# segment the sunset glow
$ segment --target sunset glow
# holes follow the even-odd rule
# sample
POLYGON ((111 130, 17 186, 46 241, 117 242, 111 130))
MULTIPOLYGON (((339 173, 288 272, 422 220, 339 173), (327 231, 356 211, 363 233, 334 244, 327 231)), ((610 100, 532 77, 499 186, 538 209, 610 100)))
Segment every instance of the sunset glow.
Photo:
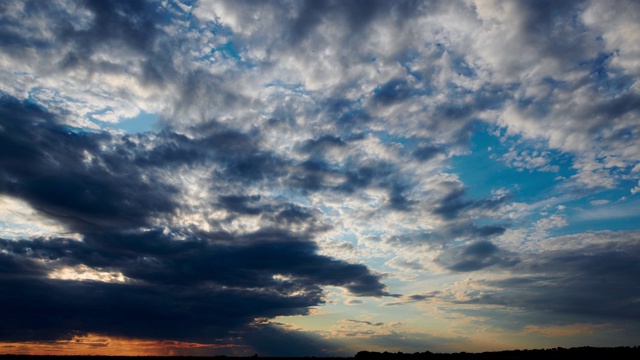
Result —
MULTIPOLYGON (((199 355, 206 356, 213 349, 230 349, 238 347, 234 345, 219 345, 194 343, 174 341, 138 340, 106 337, 93 334, 77 335, 68 340, 59 340, 47 342, 34 342, 2 343, 2 353, 29 355, 96 355, 119 356, 164 356, 199 355)), ((241 356, 242 350, 238 349, 237 354, 241 356)))

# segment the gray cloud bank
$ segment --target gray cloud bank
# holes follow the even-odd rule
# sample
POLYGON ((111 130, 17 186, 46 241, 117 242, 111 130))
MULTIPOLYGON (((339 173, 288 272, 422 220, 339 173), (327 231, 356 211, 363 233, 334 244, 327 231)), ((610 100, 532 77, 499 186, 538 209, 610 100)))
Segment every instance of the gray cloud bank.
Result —
MULTIPOLYGON (((221 231, 212 232, 171 229, 154 225, 151 218, 175 213, 182 206, 175 198, 176 190, 171 186, 149 178, 153 172, 199 161, 216 161, 216 146, 225 146, 225 141, 207 140, 209 146, 202 146, 168 131, 160 133, 151 144, 143 135, 116 137, 108 133, 73 131, 57 122, 54 116, 33 105, 4 96, 2 100, 0 138, 2 173, 0 192, 26 200, 41 213, 66 225, 70 230, 83 235, 83 241, 61 238, 36 238, 29 241, 1 240, 2 306, 7 311, 2 328, 2 341, 65 339, 80 331, 131 337, 206 341, 247 325, 257 318, 307 313, 309 307, 323 303, 322 285, 340 286, 357 296, 387 296, 379 277, 362 265, 352 264, 317 254, 317 246, 311 240, 317 230, 312 226, 301 232, 290 230, 292 224, 314 223, 314 214, 305 209, 288 203, 249 207, 247 197, 222 196, 215 206, 231 212, 265 217, 265 225, 258 230, 241 234, 221 231), (125 283, 83 282, 47 277, 55 270, 79 265, 121 274, 127 279, 125 283), (94 155, 89 162, 84 156, 87 151, 94 155), (175 141, 183 141, 180 147, 171 147, 175 141)), ((242 163, 253 159, 256 151, 245 147, 236 160, 225 156, 225 171, 217 176, 233 181, 240 175, 245 182, 267 177, 242 173, 242 163)), ((258 166, 247 166, 249 172, 260 171, 258 166)))

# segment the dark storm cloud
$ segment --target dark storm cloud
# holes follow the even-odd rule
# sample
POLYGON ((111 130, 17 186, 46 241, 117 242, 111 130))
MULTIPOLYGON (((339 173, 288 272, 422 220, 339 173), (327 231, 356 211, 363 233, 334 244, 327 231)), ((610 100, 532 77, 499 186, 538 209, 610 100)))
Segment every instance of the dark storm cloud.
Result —
POLYGON ((584 316, 605 321, 611 318, 640 320, 640 312, 637 306, 637 300, 640 296, 640 289, 634 285, 640 275, 638 263, 640 256, 640 245, 630 242, 623 243, 607 243, 566 250, 546 251, 531 255, 521 254, 522 261, 509 268, 512 276, 502 280, 484 280, 479 282, 488 289, 470 299, 469 303, 500 305, 559 314, 584 316))
POLYGON ((310 354, 318 354, 322 356, 332 357, 337 356, 352 356, 352 353, 346 352, 337 345, 330 342, 313 332, 306 332, 289 329, 285 330, 275 325, 268 324, 255 326, 242 333, 242 336, 255 352, 257 355, 267 357, 306 357, 310 354))
MULTIPOLYGON (((109 72, 116 70, 125 71, 118 65, 92 60, 91 56, 97 49, 107 46, 119 49, 123 47, 144 54, 151 53, 156 42, 162 31, 157 25, 161 16, 160 9, 157 3, 139 0, 125 1, 109 1, 88 0, 76 2, 72 5, 88 10, 93 16, 93 20, 87 22, 87 26, 78 26, 73 18, 56 4, 50 2, 34 1, 27 1, 23 3, 24 8, 21 13, 24 18, 30 20, 55 18, 59 19, 50 29, 52 33, 47 37, 38 38, 38 33, 15 31, 23 28, 14 23, 14 18, 7 16, 7 21, 0 26, 0 31, 10 40, 1 45, 14 47, 20 50, 27 48, 34 48, 45 51, 53 50, 61 43, 65 44, 65 55, 58 66, 63 69, 72 69, 79 66, 109 72)), ((7 8, 1 10, 6 15, 7 8)))
POLYGON ((83 241, 54 238, 42 239, 0 240, 1 306, 12 315, 4 319, 0 339, 11 341, 69 338, 76 333, 93 332, 116 336, 207 341, 246 326, 256 318, 307 313, 308 307, 323 303, 322 285, 341 286, 356 296, 388 296, 380 277, 366 267, 320 255, 312 238, 325 229, 313 211, 291 203, 241 194, 221 194, 212 200, 213 206, 232 214, 260 217, 260 230, 241 234, 230 231, 205 232, 169 226, 161 229, 152 226, 153 219, 170 215, 181 208, 175 188, 163 182, 161 173, 199 164, 217 164, 216 181, 222 183, 252 182, 274 177, 279 168, 257 161, 269 153, 260 149, 259 138, 214 125, 199 130, 195 138, 165 130, 154 135, 148 134, 116 136, 101 132, 86 132, 60 125, 54 116, 33 105, 4 96, 0 104, 0 193, 24 200, 45 216, 56 219, 83 236, 83 241), (48 278, 52 271, 79 266, 110 273, 120 273, 129 280, 123 283, 64 280, 48 278), (306 225, 298 233, 290 229, 291 224, 306 225))
POLYGON ((355 295, 380 296, 387 295, 377 276, 373 275, 362 265, 350 264, 316 254, 316 246, 311 242, 292 238, 287 234, 255 234, 249 239, 238 239, 239 246, 232 243, 216 244, 215 239, 175 241, 158 231, 139 233, 88 234, 84 242, 62 239, 22 241, 0 240, 3 255, 0 259, 3 294, 0 298, 0 304, 10 315, 3 320, 2 339, 9 341, 34 339, 43 340, 69 337, 76 332, 95 332, 110 335, 150 338, 168 338, 196 341, 206 341, 248 324, 255 318, 307 313, 307 307, 323 303, 321 285, 343 286, 355 295), (46 279, 46 273, 57 268, 81 264, 105 271, 118 271, 130 279, 125 283, 83 282, 68 280, 46 279), (273 275, 283 275, 286 279, 275 279, 273 275), (260 240, 270 236, 278 241, 260 240), (47 260, 46 266, 41 265, 43 260, 47 260))
MULTIPOLYGON (((206 240, 197 240, 178 242, 163 236, 158 232, 137 234, 113 234, 108 237, 99 235, 85 241, 97 247, 104 247, 104 251, 114 252, 117 257, 114 262, 124 275, 147 282, 172 285, 194 285, 205 282, 212 282, 226 286, 242 286, 250 288, 283 289, 295 288, 320 290, 315 285, 330 285, 343 286, 355 295, 367 295, 378 296, 385 295, 384 286, 379 283, 379 276, 371 274, 365 266, 334 260, 316 254, 317 248, 313 242, 302 239, 288 232, 277 230, 264 229, 241 237, 230 234, 198 234, 202 236, 207 236, 206 240), (290 282, 273 279, 273 275, 281 275, 293 278, 290 282), (150 257, 148 261, 143 258, 150 257)), ((93 265, 88 261, 87 265, 93 265)))
POLYGON ((494 209, 503 204, 511 197, 507 195, 497 197, 477 199, 471 199, 467 196, 464 189, 455 189, 445 196, 434 210, 434 213, 440 215, 445 219, 450 220, 457 218, 460 212, 478 209, 494 209))
POLYGON ((174 339, 209 342, 216 337, 226 336, 229 330, 244 326, 256 317, 272 317, 278 315, 306 314, 306 307, 318 304, 317 297, 308 296, 288 297, 266 292, 262 293, 243 289, 224 289, 213 286, 199 288, 163 287, 141 284, 121 284, 85 281, 71 281, 44 279, 25 279, 15 280, 2 278, 0 284, 5 291, 0 296, 0 301, 6 314, 0 336, 5 341, 43 340, 66 339, 77 333, 93 332, 107 335, 139 338, 174 339))
MULTIPOLYGON (((122 272, 127 277, 150 284, 177 286, 198 286, 208 282, 229 287, 236 286, 270 289, 284 294, 298 290, 320 291, 317 285, 328 285, 343 286, 356 296, 379 296, 386 295, 379 276, 371 274, 365 266, 347 263, 316 254, 317 248, 313 242, 302 239, 284 231, 267 229, 242 236, 226 233, 201 233, 186 240, 178 241, 158 230, 137 232, 86 234, 83 242, 61 239, 34 239, 30 241, 0 241, 2 248, 15 256, 6 258, 3 268, 12 269, 21 266, 37 275, 44 271, 67 266, 86 265, 90 267, 122 272), (38 266, 36 260, 46 260, 52 263, 47 267, 38 266), (273 275, 280 275, 290 280, 273 279, 273 275), (16 259, 24 259, 24 264, 20 266, 16 259)), ((30 275, 22 272, 14 274, 15 278, 30 275)))
MULTIPOLYGON (((261 147, 259 133, 243 133, 214 121, 210 121, 204 124, 187 128, 186 131, 189 135, 173 132, 176 130, 167 128, 160 133, 160 138, 156 140, 153 148, 148 150, 142 149, 136 150, 132 148, 135 165, 161 167, 187 165, 201 165, 211 161, 221 165, 221 169, 215 170, 217 176, 230 180, 247 183, 278 178, 286 175, 288 161, 272 151, 266 150, 261 147)), ((137 135, 144 142, 145 135, 137 135)), ((130 146, 136 147, 133 143, 127 142, 130 146)))
POLYGON ((491 237, 502 235, 507 228, 499 224, 479 226, 472 221, 464 219, 456 219, 438 228, 438 231, 422 231, 408 232, 404 234, 391 236, 382 240, 387 245, 393 247, 407 247, 407 248, 428 246, 433 250, 440 249, 447 244, 457 241, 469 240, 482 241, 488 241, 491 237))
POLYGON ((466 238, 484 241, 494 236, 498 236, 504 233, 506 229, 504 226, 498 224, 494 225, 489 225, 479 226, 473 222, 465 219, 459 219, 448 224, 441 229, 441 235, 442 239, 440 239, 441 243, 448 243, 451 239, 462 238, 466 238))
MULTIPOLYGON (((389 196, 387 207, 398 211, 409 211, 418 202, 408 198, 407 193, 413 188, 399 172, 396 165, 388 162, 377 161, 362 165, 356 160, 348 160, 343 163, 335 164, 322 159, 322 152, 315 152, 312 156, 295 166, 291 172, 288 180, 290 185, 305 192, 312 192, 329 191, 347 194, 354 194, 368 188, 374 188, 385 189, 389 196), (333 178, 340 178, 340 182, 336 183, 333 178)), ((313 143, 305 142, 304 146, 341 147, 346 145, 337 145, 333 139, 330 144, 314 142, 313 143)))
POLYGON ((159 8, 155 2, 141 0, 119 1, 85 0, 84 5, 96 16, 88 30, 74 30, 68 25, 62 28, 63 40, 76 40, 83 49, 89 49, 97 45, 102 45, 103 43, 116 42, 124 44, 133 49, 141 51, 149 51, 158 33, 157 20, 160 15, 159 8))
POLYGON ((252 196, 231 195, 219 197, 220 205, 224 208, 228 210, 242 214, 255 215, 262 213, 262 209, 258 207, 249 205, 252 203, 260 200, 261 197, 256 195, 252 196))
POLYGON ((107 156, 109 162, 118 168, 112 169, 85 159, 85 153, 100 154, 100 144, 112 140, 109 134, 77 132, 56 123, 54 117, 35 106, 5 96, 0 99, 0 165, 0 192, 24 199, 41 212, 77 228, 97 226, 105 228, 137 226, 145 224, 149 214, 172 211, 177 206, 170 197, 176 190, 172 187, 153 180, 142 181, 142 173, 139 168, 122 166, 126 159, 118 154, 107 156))
POLYGON ((488 241, 479 241, 469 245, 453 247, 445 250, 435 261, 437 263, 452 271, 462 272, 477 271, 491 266, 512 267, 520 261, 516 255, 500 249, 495 245, 488 241))

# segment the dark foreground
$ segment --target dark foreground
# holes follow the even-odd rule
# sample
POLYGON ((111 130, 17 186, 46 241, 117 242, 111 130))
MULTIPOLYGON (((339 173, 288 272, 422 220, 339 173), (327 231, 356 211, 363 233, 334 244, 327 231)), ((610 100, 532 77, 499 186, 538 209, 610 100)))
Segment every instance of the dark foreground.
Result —
POLYGON ((539 359, 568 359, 585 360, 590 359, 607 360, 630 359, 636 360, 640 359, 640 346, 634 347, 625 347, 603 348, 590 347, 568 348, 537 349, 535 350, 516 350, 476 353, 468 353, 464 352, 456 353, 433 353, 429 352, 408 354, 400 353, 384 353, 363 351, 356 354, 355 360, 381 360, 385 359, 400 360, 455 360, 459 359, 464 360, 500 360, 539 359))
MULTIPOLYGON (((640 346, 624 347, 600 348, 593 347, 561 348, 526 350, 516 350, 476 353, 432 353, 428 351, 421 353, 398 353, 362 351, 350 358, 332 358, 310 357, 297 358, 291 357, 282 359, 292 360, 297 359, 305 359, 364 360, 384 360, 388 359, 397 360, 489 360, 550 359, 574 359, 578 360, 597 359, 608 360, 631 359, 636 360, 640 359, 640 346)), ((133 357, 119 356, 78 356, 44 355, 40 356, 32 355, 0 355, 0 360, 81 360, 85 359, 98 360, 127 360, 148 358, 153 359, 187 360, 206 359, 222 359, 226 356, 206 357, 186 357, 182 356, 170 357, 159 357, 137 356, 133 357)), ((264 357, 264 359, 280 359, 276 357, 264 357)))

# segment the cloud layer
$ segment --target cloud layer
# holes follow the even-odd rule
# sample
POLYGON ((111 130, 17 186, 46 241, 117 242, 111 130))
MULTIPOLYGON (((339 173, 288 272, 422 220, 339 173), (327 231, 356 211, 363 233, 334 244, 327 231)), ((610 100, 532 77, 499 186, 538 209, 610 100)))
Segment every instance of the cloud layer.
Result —
POLYGON ((632 1, 366 1, 6 1, 0 7, 0 202, 3 206, 0 237, 1 305, 11 312, 0 332, 0 341, 49 341, 87 334, 206 343, 229 343, 264 350, 272 338, 289 336, 313 342, 312 352, 277 350, 271 354, 319 355, 323 348, 344 355, 354 346, 333 335, 339 331, 401 350, 417 346, 420 338, 432 344, 459 344, 462 338, 482 350, 501 345, 463 330, 470 322, 519 332, 552 324, 561 326, 598 322, 578 329, 624 328, 637 335, 637 295, 633 285, 638 256, 638 184, 640 180, 640 105, 637 24, 640 6, 632 1), (432 327, 384 326, 411 318, 404 311, 449 325, 437 335, 432 327), (349 319, 333 329, 315 309, 322 304, 349 319), (499 323, 495 310, 523 315, 512 323, 499 323), (300 318, 325 321, 322 330, 300 318))
MULTIPOLYGON (((224 222, 231 222, 235 216, 249 216, 259 219, 256 231, 208 231, 176 226, 171 219, 185 204, 179 202, 179 192, 176 186, 162 181, 162 172, 204 161, 215 163, 217 148, 226 144, 231 134, 225 134, 223 141, 216 141, 216 135, 203 141, 193 141, 168 131, 158 134, 152 142, 144 136, 115 136, 110 133, 74 131, 56 122, 55 116, 32 105, 7 97, 2 100, 2 192, 23 199, 39 212, 64 224, 68 230, 82 235, 82 241, 65 238, 34 238, 29 241, 2 240, 2 304, 11 315, 4 322, 2 340, 52 340, 69 337, 79 331, 138 338, 209 339, 225 335, 228 331, 246 326, 257 318, 307 313, 309 307, 324 303, 321 285, 341 286, 356 296, 382 296, 387 294, 378 276, 362 265, 352 264, 318 254, 313 237, 324 228, 311 211, 294 204, 277 202, 259 204, 261 197, 216 196, 215 210, 229 213, 224 222), (119 274, 120 281, 75 282, 92 273, 119 274)), ((258 181, 263 177, 258 166, 242 164, 260 155, 248 146, 235 158, 225 157, 220 169, 214 176, 233 182, 239 177, 248 182, 258 181)), ((242 145, 242 135, 236 135, 234 146, 242 145)))

